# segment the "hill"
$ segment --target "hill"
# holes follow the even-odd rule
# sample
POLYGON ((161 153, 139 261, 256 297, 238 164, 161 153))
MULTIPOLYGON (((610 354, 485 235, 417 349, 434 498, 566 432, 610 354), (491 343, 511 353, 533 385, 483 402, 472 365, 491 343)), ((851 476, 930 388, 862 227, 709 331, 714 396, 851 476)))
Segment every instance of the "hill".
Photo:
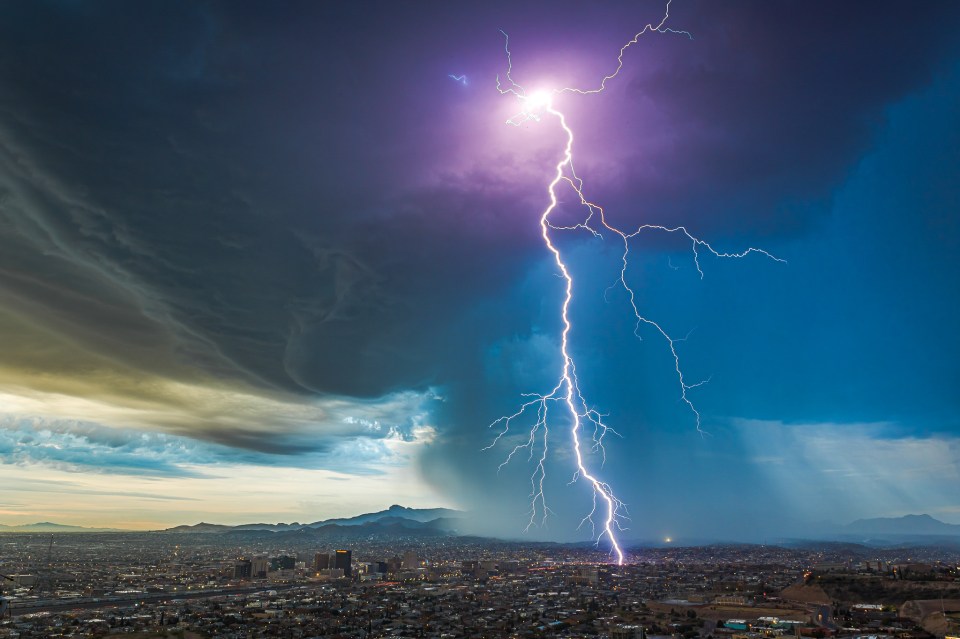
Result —
POLYGON ((0 532, 21 533, 71 533, 116 532, 125 532, 119 529, 101 528, 90 528, 78 526, 60 524, 49 522, 37 522, 39 523, 12 526, 4 525, 0 525, 0 532))
POLYGON ((459 511, 443 508, 421 509, 409 508, 398 505, 392 505, 386 510, 373 513, 362 514, 354 517, 324 520, 309 524, 310 527, 317 527, 330 524, 335 524, 345 526, 358 525, 387 518, 400 518, 420 522, 428 522, 440 518, 452 518, 464 514, 459 511))
POLYGON ((165 533, 212 534, 229 534, 234 536, 293 535, 299 536, 310 535, 347 541, 371 537, 430 536, 453 534, 460 524, 456 516, 463 514, 458 511, 444 508, 418 509, 394 505, 386 510, 358 515, 353 517, 324 520, 309 524, 291 523, 255 523, 232 526, 202 522, 194 525, 181 525, 161 531, 165 533))
POLYGON ((846 534, 868 535, 873 536, 906 535, 912 536, 921 535, 960 536, 960 525, 949 524, 936 519, 927 514, 916 515, 911 514, 896 518, 877 518, 857 520, 843 527, 842 532, 846 534))

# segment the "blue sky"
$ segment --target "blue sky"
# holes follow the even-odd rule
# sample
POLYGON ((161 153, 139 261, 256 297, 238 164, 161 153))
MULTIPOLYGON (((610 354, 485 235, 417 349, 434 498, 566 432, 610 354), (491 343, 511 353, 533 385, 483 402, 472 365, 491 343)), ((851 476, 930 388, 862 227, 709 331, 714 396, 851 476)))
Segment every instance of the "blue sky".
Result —
MULTIPOLYGON (((548 185, 563 148, 563 132, 550 118, 507 127, 518 101, 495 90, 506 63, 500 29, 510 32, 515 80, 533 88, 588 84, 608 72, 621 45, 664 11, 661 3, 558 3, 339 7, 311 4, 147 3, 136 10, 114 3, 13 2, 0 9, 0 113, 0 335, 0 473, 10 485, 0 524, 50 519, 86 525, 148 528, 214 518, 219 522, 312 521, 391 505, 460 507, 477 513, 477 531, 520 537, 528 519, 531 465, 519 458, 498 472, 513 438, 485 452, 497 432, 486 426, 557 382, 561 283, 538 234, 548 185), (229 495, 236 482, 257 487, 247 495, 229 495)), ((576 281, 571 342, 583 393, 620 436, 610 436, 602 474, 630 509, 628 537, 785 535, 813 522, 924 512, 960 524, 960 451, 957 272, 960 147, 960 12, 951 4, 887 4, 867 12, 833 3, 675 2, 669 23, 695 36, 647 35, 624 56, 624 70, 603 94, 557 98, 576 135, 575 162, 586 191, 619 226, 682 224, 722 252, 757 246, 786 261, 701 257, 702 279, 686 244, 673 234, 645 233, 632 242, 627 277, 642 312, 673 335, 686 377, 709 382, 688 392, 704 421, 702 436, 679 391, 667 343, 650 330, 639 333, 618 278, 618 244, 577 230, 555 234, 576 281)), ((572 449, 560 414, 552 422, 546 495, 554 515, 529 538, 582 539, 591 493, 582 481, 570 487, 572 449)), ((579 216, 575 202, 563 201, 557 215, 579 216)))

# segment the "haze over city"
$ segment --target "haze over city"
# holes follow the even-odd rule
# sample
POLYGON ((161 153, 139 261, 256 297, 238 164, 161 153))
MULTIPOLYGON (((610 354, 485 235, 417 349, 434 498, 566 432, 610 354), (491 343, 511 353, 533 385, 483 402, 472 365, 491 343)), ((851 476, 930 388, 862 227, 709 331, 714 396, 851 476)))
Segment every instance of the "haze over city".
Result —
MULTIPOLYGON (((509 68, 503 33, 509 34, 512 79, 532 90, 594 85, 614 68, 624 42, 664 17, 664 2, 397 3, 25 2, 0 3, 0 525, 48 521, 86 527, 150 530, 194 523, 313 522, 401 506, 463 510, 462 532, 533 541, 590 541, 591 486, 571 482, 573 451, 562 415, 553 423, 543 488, 550 516, 528 529, 532 472, 526 449, 500 469, 510 450, 529 436, 522 426, 489 449, 500 429, 487 426, 558 383, 563 285, 539 226, 566 139, 555 117, 508 123, 523 105, 497 88, 509 68)), ((743 539, 810 535, 857 519, 922 513, 960 525, 960 338, 956 331, 960 189, 960 5, 953 3, 710 2, 673 0, 667 25, 692 35, 652 31, 622 53, 623 69, 598 95, 560 94, 552 99, 576 134, 576 170, 589 196, 619 228, 681 225, 722 253, 758 247, 778 258, 719 259, 672 232, 639 235, 624 273, 640 311, 672 334, 687 380, 703 433, 682 397, 668 342, 638 324, 620 278, 621 245, 582 229, 555 234, 576 283, 570 343, 583 396, 614 430, 588 459, 628 508, 626 539, 743 539)), ((577 204, 566 190, 557 210, 567 216, 577 204)))

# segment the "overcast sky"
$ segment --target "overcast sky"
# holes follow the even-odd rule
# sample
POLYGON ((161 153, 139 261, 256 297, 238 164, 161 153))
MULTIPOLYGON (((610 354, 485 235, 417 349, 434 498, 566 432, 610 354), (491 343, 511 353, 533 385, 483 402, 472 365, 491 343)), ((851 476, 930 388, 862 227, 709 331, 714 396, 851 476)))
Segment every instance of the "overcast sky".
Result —
MULTIPOLYGON (((507 453, 527 436, 519 429, 486 452, 497 431, 487 425, 521 406, 524 393, 547 393, 558 379, 561 282, 538 225, 566 138, 555 117, 508 126, 519 102, 496 89, 508 66, 501 29, 510 35, 514 80, 530 90, 593 85, 616 67, 619 48, 665 12, 663 2, 395 3, 77 2, 29 0, 0 3, 0 364, 0 524, 48 520, 83 525, 147 528, 198 522, 309 521, 402 505, 469 509, 478 532, 520 537, 528 520, 531 465, 522 454, 498 472, 507 453)), ((723 253, 759 246, 779 258, 717 259, 701 251, 699 275, 688 243, 675 234, 645 233, 633 240, 626 275, 640 311, 673 335, 686 377, 710 382, 687 393, 703 417, 703 436, 681 394, 667 342, 647 327, 639 330, 619 278, 619 243, 578 229, 553 233, 576 281, 571 344, 584 397, 620 435, 608 437, 605 466, 588 457, 630 509, 628 538, 785 534, 816 522, 921 512, 960 524, 960 347, 957 294, 960 191, 960 5, 950 2, 713 2, 674 0, 667 25, 692 34, 647 33, 623 53, 623 71, 598 95, 562 94, 554 102, 576 134, 574 153, 586 194, 621 228, 681 224, 723 253)), ((572 480, 572 442, 560 416, 552 425, 545 486, 552 517, 528 538, 585 539, 577 524, 590 507, 590 487, 572 480)), ((557 212, 566 221, 583 215, 568 193, 557 212)))

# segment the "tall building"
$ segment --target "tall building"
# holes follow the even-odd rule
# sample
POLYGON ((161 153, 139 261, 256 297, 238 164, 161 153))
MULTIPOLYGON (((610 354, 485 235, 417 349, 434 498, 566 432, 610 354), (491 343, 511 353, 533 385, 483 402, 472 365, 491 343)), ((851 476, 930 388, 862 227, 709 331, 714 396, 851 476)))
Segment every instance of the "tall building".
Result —
POLYGON ((335 561, 334 568, 343 570, 344 577, 352 577, 351 566, 351 556, 352 554, 350 550, 336 550, 335 555, 335 561))
POLYGON ((234 571, 233 575, 235 579, 250 579, 252 572, 252 562, 247 559, 237 559, 234 565, 234 571))
POLYGON ((415 551, 408 551, 404 553, 402 564, 402 569, 415 569, 419 567, 419 560, 417 555, 415 551))
POLYGON ((255 557, 251 563, 251 578, 266 578, 269 571, 269 560, 265 557, 255 557))
POLYGON ((330 555, 326 553, 316 553, 314 558, 314 562, 313 566, 314 570, 318 572, 330 568, 330 555))
POLYGON ((461 573, 464 575, 475 576, 479 568, 479 561, 475 560, 466 560, 461 562, 461 573))
POLYGON ((402 561, 399 556, 395 556, 387 560, 387 573, 396 573, 400 571, 402 565, 402 561))

